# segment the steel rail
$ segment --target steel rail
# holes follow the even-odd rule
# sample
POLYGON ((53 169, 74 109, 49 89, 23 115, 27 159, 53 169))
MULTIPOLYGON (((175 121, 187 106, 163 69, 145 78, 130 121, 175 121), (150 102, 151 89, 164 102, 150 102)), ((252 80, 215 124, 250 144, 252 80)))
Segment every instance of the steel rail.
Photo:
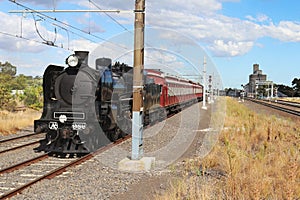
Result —
POLYGON ((17 137, 10 138, 8 139, 0 140, 0 144, 3 143, 11 141, 20 139, 33 136, 42 134, 44 133, 32 133, 30 134, 24 135, 17 137))
POLYGON ((275 100, 271 102, 273 102, 279 104, 290 106, 300 108, 300 103, 296 102, 287 101, 283 100, 275 100))
POLYGON ((0 151, 0 155, 1 154, 11 151, 15 150, 28 146, 34 145, 39 143, 39 141, 35 141, 33 142, 28 143, 18 146, 14 147, 0 151))
POLYGON ((125 137, 120 139, 115 142, 107 144, 107 145, 100 148, 96 151, 92 153, 86 155, 63 166, 53 170, 42 176, 25 184, 22 186, 0 196, 0 199, 7 199, 12 197, 20 193, 25 189, 40 181, 44 179, 49 179, 53 178, 62 173, 66 171, 68 167, 69 168, 78 165, 90 159, 116 145, 132 137, 129 135, 125 137))
MULTIPOLYGON (((274 104, 275 103, 277 102, 267 103, 264 101, 248 98, 245 99, 259 104, 264 105, 268 107, 274 108, 274 109, 278 110, 291 114, 298 116, 300 116, 300 112, 292 109, 282 107, 274 104)), ((290 104, 289 106, 291 106, 290 104)))
MULTIPOLYGON (((41 176, 38 178, 27 183, 22 186, 0 196, 0 199, 7 199, 12 197, 20 193, 27 188, 44 179, 50 179, 55 177, 61 174, 67 170, 67 168, 73 167, 82 163, 88 160, 105 151, 131 138, 133 136, 129 135, 128 135, 122 138, 121 138, 114 142, 107 144, 107 145, 100 148, 96 151, 92 153, 86 155, 63 166, 59 167, 58 168, 51 171, 46 174, 41 176)), ((176 113, 167 115, 167 119, 171 117, 176 113)), ((40 159, 44 159, 42 157, 46 155, 42 155, 40 159)), ((3 169, 6 170, 9 172, 9 169, 3 169)), ((46 156, 48 156, 47 153, 46 156)), ((1 175, 1 170, 0 173, 1 175)))

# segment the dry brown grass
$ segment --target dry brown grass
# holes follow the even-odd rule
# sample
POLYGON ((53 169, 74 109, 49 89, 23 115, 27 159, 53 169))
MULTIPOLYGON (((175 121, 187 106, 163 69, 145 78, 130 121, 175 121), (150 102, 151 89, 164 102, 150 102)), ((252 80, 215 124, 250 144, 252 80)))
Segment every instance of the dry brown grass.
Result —
POLYGON ((236 101, 229 98, 227 100, 227 113, 224 128, 219 137, 219 141, 210 154, 203 159, 195 158, 188 162, 183 168, 184 174, 182 179, 176 183, 174 183, 172 188, 163 196, 157 197, 157 199, 299 199, 300 195, 300 121, 292 121, 288 119, 282 119, 272 116, 260 115, 255 113, 236 101), (202 170, 198 169, 200 165, 202 170))
POLYGON ((33 126, 33 122, 34 120, 39 118, 41 114, 40 112, 33 110, 28 110, 24 111, 16 112, 0 111, 0 135, 4 135, 16 133, 19 130, 29 126, 33 126))
POLYGON ((284 98, 278 98, 280 99, 293 102, 297 102, 300 103, 300 98, 298 97, 288 97, 284 98))

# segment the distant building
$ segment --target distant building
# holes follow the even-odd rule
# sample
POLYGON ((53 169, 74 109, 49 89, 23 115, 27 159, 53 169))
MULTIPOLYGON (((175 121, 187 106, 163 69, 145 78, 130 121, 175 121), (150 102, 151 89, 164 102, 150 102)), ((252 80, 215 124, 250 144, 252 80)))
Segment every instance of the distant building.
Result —
POLYGON ((259 69, 259 64, 253 64, 253 73, 249 75, 249 83, 245 85, 245 89, 248 94, 248 96, 254 96, 256 91, 256 83, 261 82, 263 82, 267 80, 267 75, 262 73, 262 70, 259 69))

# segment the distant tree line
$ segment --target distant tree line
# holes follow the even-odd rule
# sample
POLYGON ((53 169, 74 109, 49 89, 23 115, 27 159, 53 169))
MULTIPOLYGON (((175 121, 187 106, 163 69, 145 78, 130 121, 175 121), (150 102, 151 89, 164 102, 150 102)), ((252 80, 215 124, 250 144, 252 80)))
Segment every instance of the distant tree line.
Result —
POLYGON ((8 62, 2 63, 0 61, 0 110, 14 110, 18 106, 23 106, 29 107, 34 109, 38 109, 42 108, 43 101, 42 88, 42 78, 38 77, 26 76, 22 74, 16 76, 17 71, 17 67, 8 62), (20 91, 13 94, 13 90, 20 91))
POLYGON ((278 91, 288 96, 289 97, 300 97, 300 78, 294 78, 292 82, 292 87, 280 84, 281 85, 276 85, 276 86, 278 89, 278 91))

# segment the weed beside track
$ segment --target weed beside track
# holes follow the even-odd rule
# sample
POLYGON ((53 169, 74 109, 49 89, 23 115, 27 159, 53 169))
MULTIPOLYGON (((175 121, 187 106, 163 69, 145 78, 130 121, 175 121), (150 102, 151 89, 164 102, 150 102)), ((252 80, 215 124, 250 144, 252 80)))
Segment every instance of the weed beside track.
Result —
POLYGON ((34 110, 28 110, 24 111, 16 112, 0 111, 0 135, 7 135, 12 133, 16 133, 17 131, 29 126, 33 126, 33 122, 34 120, 39 118, 41 114, 42 113, 34 110))
POLYGON ((279 118, 272 115, 268 115, 258 114, 252 111, 245 106, 233 99, 227 97, 227 107, 225 123, 218 142, 210 154, 203 159, 194 158, 188 161, 183 164, 183 177, 172 184, 173 187, 168 190, 165 195, 156 199, 296 199, 300 197, 300 132, 299 125, 300 121, 291 120, 286 118, 279 118))

